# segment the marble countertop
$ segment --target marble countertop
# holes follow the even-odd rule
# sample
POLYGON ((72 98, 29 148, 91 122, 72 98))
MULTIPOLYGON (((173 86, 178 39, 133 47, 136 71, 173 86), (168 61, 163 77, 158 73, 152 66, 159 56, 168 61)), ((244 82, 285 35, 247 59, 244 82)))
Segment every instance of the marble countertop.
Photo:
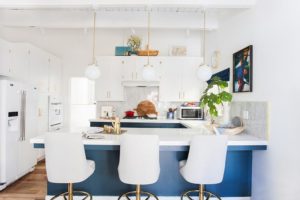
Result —
MULTIPOLYGON (((164 129, 158 128, 124 128, 128 131, 124 134, 150 134, 158 135, 160 139, 160 146, 188 146, 191 139, 194 135, 204 135, 208 134, 207 130, 199 128, 200 129, 194 128, 185 129, 165 128, 164 129)), ((241 135, 229 136, 229 140, 228 145, 233 146, 265 146, 269 143, 265 140, 246 134, 239 134, 241 135)), ((86 145, 120 145, 120 135, 102 134, 104 138, 100 139, 83 139, 83 143, 86 145)), ((44 144, 44 135, 43 135, 30 139, 31 144, 44 144)), ((69 132, 67 131, 60 131, 63 132, 69 132)), ((69 133, 72 134, 72 132, 69 133)))

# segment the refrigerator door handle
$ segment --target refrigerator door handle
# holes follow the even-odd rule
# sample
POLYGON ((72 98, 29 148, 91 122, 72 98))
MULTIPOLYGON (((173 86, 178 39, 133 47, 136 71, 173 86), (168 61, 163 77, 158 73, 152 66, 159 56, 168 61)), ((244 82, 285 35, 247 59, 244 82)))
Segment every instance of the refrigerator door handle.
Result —
POLYGON ((24 141, 25 140, 25 136, 26 122, 25 124, 26 120, 26 113, 25 115, 26 111, 26 91, 22 91, 21 94, 21 112, 20 125, 21 123, 20 130, 20 141, 24 141))

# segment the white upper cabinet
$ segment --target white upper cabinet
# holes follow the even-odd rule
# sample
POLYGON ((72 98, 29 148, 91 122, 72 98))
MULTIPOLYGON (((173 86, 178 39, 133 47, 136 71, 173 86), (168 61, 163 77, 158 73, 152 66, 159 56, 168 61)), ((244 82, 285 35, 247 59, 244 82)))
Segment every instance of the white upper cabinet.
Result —
POLYGON ((21 80, 25 80, 25 81, 29 80, 29 55, 30 51, 29 49, 29 45, 25 43, 16 43, 12 45, 12 67, 10 75, 11 76, 21 80))
POLYGON ((61 87, 62 81, 61 83, 62 77, 62 67, 60 59, 58 57, 51 55, 49 57, 49 91, 50 95, 60 96, 61 94, 61 87))
POLYGON ((11 71, 13 62, 12 61, 12 44, 4 40, 0 39, 0 75, 9 76, 11 71))
POLYGON ((178 102, 191 101, 199 101, 201 97, 202 91, 205 84, 197 79, 197 68, 201 62, 201 58, 179 57, 174 57, 172 58, 167 58, 162 65, 162 73, 160 82, 159 93, 159 97, 160 101, 178 102))
POLYGON ((31 45, 30 46, 30 50, 29 69, 29 79, 31 83, 35 85, 38 89, 40 93, 48 93, 49 91, 49 75, 48 77, 49 71, 49 64, 50 66, 49 59, 49 54, 48 54, 40 49, 31 45))
MULTIPOLYGON (((117 57, 122 60, 122 68, 123 80, 126 81, 145 81, 143 78, 143 69, 144 67, 147 63, 147 57, 129 56, 127 56, 122 57, 117 57)), ((155 57, 150 57, 150 66, 151 64, 154 68, 156 73, 156 78, 152 81, 159 81, 160 77, 160 72, 161 74, 160 68, 162 61, 161 63, 161 58, 155 57)))
POLYGON ((184 67, 180 64, 178 59, 172 59, 174 58, 170 59, 166 59, 163 61, 162 68, 161 78, 159 88, 159 100, 168 102, 171 101, 178 102, 176 101, 181 101, 181 85, 182 81, 180 80, 182 79, 181 68, 184 67))
POLYGON ((123 69, 125 62, 121 57, 117 57, 112 59, 111 57, 100 57, 97 61, 101 71, 101 75, 95 82, 95 93, 96 101, 124 101, 124 95, 122 81, 125 75, 123 75, 123 69))

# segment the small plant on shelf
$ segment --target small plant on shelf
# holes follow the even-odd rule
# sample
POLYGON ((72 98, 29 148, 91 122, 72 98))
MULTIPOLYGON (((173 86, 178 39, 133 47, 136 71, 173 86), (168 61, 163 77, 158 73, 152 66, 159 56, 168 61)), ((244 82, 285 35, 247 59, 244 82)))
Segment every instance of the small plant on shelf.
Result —
POLYGON ((141 45, 141 39, 140 37, 135 35, 131 35, 128 40, 127 43, 128 46, 132 48, 133 53, 135 53, 140 49, 141 45))
POLYGON ((214 124, 215 118, 219 116, 218 110, 218 106, 223 106, 225 102, 229 102, 228 103, 232 101, 232 94, 226 91, 228 87, 228 83, 226 81, 222 81, 219 77, 213 77, 207 87, 203 93, 203 95, 200 100, 200 106, 203 108, 207 108, 207 112, 209 113, 211 120, 211 124, 214 124))

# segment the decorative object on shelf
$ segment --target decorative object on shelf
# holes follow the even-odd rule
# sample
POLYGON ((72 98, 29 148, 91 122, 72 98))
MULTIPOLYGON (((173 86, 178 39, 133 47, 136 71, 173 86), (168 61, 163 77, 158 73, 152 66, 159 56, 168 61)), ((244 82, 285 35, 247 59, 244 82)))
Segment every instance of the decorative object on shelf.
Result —
POLYGON ((219 77, 213 77, 207 87, 203 93, 203 95, 200 100, 200 106, 203 108, 207 107, 207 113, 209 113, 211 120, 211 124, 214 124, 215 118, 218 117, 218 106, 223 106, 223 104, 228 102, 228 103, 232 101, 232 94, 231 94, 225 90, 228 89, 228 84, 226 81, 222 81, 219 77))
POLYGON ((115 56, 130 56, 132 51, 132 48, 127 46, 116 46, 115 49, 115 56))
POLYGON ((170 56, 186 56, 187 54, 187 47, 185 46, 172 46, 170 50, 170 56))
POLYGON ((101 73, 99 68, 96 63, 95 52, 95 41, 96 33, 95 35, 96 29, 96 12, 94 9, 94 15, 93 32, 93 60, 92 64, 88 65, 85 71, 85 76, 90 79, 94 80, 100 77, 101 73))
POLYGON ((220 66, 220 62, 221 52, 217 50, 215 51, 214 51, 211 57, 211 67, 214 68, 218 68, 220 66))
POLYGON ((139 36, 135 35, 131 35, 128 40, 127 43, 128 46, 131 47, 132 51, 131 49, 132 52, 130 53, 136 54, 139 49, 140 51, 141 43, 141 38, 139 36))
POLYGON ((253 46, 251 45, 233 54, 233 91, 234 93, 245 92, 252 92, 253 78, 252 79, 253 71, 253 46))
POLYGON ((204 24, 203 31, 203 62, 199 67, 197 73, 198 78, 202 81, 207 81, 211 78, 212 74, 212 70, 211 67, 206 64, 206 44, 206 12, 207 11, 203 10, 203 26, 204 24))
POLYGON ((147 30, 148 34, 147 40, 147 63, 143 68, 142 76, 146 81, 150 81, 155 80, 156 74, 154 67, 150 63, 150 10, 149 7, 147 12, 148 16, 148 26, 147 30))
POLYGON ((152 56, 158 56, 159 52, 158 50, 139 50, 138 52, 137 50, 137 55, 140 56, 149 56, 147 55, 152 56))
POLYGON ((158 114, 156 110, 155 106, 152 102, 148 100, 143 100, 145 101, 141 101, 138 105, 136 109, 135 109, 139 117, 143 117, 153 114, 157 115, 158 114))

